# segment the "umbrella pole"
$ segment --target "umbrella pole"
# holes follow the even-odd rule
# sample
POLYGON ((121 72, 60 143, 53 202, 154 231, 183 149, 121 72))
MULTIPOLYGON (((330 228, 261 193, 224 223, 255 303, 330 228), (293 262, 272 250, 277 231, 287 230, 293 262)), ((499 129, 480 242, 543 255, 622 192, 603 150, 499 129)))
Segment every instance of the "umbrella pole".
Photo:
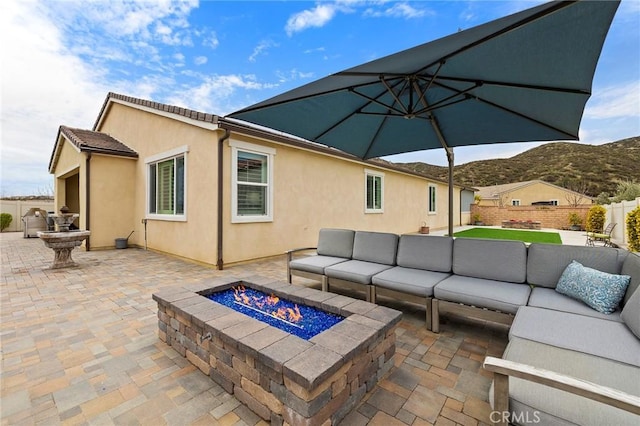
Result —
POLYGON ((453 148, 448 146, 441 132, 437 119, 432 115, 430 120, 433 128, 443 148, 445 149, 448 161, 448 231, 448 235, 453 237, 453 197, 454 199, 453 180, 454 156, 453 148))

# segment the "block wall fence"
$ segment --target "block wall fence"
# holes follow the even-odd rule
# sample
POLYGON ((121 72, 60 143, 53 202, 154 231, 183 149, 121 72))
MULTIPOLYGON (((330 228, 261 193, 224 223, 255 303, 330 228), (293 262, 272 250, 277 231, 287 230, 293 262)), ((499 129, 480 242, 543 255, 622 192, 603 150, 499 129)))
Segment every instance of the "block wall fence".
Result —
POLYGON ((471 207, 471 217, 470 221, 472 225, 476 214, 480 215, 480 219, 485 225, 492 226, 501 226, 502 222, 512 220, 541 222, 541 228, 564 229, 568 229, 570 225, 568 217, 570 213, 577 213, 583 220, 582 228, 584 229, 587 214, 592 205, 574 206, 509 206, 505 207, 491 206, 481 206, 474 204, 471 207))

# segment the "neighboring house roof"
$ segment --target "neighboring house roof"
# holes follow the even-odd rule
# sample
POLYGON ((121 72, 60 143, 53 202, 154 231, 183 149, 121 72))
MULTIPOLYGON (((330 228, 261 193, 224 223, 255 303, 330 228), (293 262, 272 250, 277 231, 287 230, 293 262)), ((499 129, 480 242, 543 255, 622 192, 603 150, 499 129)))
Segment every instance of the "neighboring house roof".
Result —
MULTIPOLYGON (((185 108, 142 99, 115 93, 109 91, 93 127, 93 131, 83 131, 88 133, 99 134, 99 129, 111 106, 115 103, 123 104, 135 108, 145 110, 210 129, 221 129, 229 131, 233 131, 300 148, 327 154, 368 164, 439 182, 447 183, 447 181, 435 178, 380 159, 362 160, 348 153, 278 131, 239 120, 226 118, 221 116, 201 112, 185 108)), ((453 183, 454 185, 471 191, 476 189, 453 183)), ((49 170, 52 171, 53 161, 53 155, 49 170)))
MULTIPOLYGON (((529 181, 519 182, 514 183, 481 187, 477 187, 477 194, 484 200, 498 199, 502 195, 536 184, 542 184, 563 190, 571 193, 578 194, 578 193, 569 189, 562 187, 540 180, 533 180, 529 181)), ((589 199, 593 198, 582 194, 579 194, 589 199)))
POLYGON ((134 158, 138 158, 138 153, 133 150, 121 142, 106 134, 94 131, 72 128, 65 126, 60 126, 54 149, 49 164, 49 170, 51 173, 59 157, 63 140, 62 136, 68 140, 81 152, 87 152, 118 156, 134 158))

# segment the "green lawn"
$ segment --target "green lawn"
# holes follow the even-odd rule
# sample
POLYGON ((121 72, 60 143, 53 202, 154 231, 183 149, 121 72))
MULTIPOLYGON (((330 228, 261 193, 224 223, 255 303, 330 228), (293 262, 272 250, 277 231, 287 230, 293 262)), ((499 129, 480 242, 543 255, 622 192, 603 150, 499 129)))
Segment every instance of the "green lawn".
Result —
POLYGON ((478 227, 458 232, 453 235, 456 237, 479 238, 515 240, 522 241, 528 243, 543 243, 562 244, 561 238, 559 233, 551 232, 546 232, 523 230, 484 228, 478 227))

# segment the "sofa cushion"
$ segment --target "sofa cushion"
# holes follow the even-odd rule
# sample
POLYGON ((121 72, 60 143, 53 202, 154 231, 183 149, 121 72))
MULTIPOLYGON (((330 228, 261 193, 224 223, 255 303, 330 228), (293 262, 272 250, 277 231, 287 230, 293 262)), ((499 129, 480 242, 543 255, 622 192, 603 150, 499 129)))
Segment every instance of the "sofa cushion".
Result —
POLYGON ((338 229, 324 228, 319 231, 319 236, 317 248, 318 255, 345 258, 349 259, 352 257, 354 241, 355 231, 343 229, 338 229))
POLYGON ((427 297, 433 296, 433 289, 436 284, 449 276, 450 273, 429 271, 418 269, 397 266, 372 276, 372 283, 376 286, 415 295, 427 297))
POLYGON ((634 334, 634 335, 640 339, 640 290, 636 289, 633 294, 627 302, 622 310, 621 317, 624 322, 627 326, 634 334))
MULTIPOLYGON (((546 386, 515 378, 509 378, 510 408, 522 421, 514 423, 528 424, 536 423, 542 425, 638 425, 637 415, 582 397, 546 386)), ((632 395, 640 396, 640 384, 637 367, 587 354, 579 353, 526 339, 514 338, 509 343, 502 358, 552 371, 623 391, 632 395)))
POLYGON ((527 306, 543 308, 589 316, 597 318, 622 322, 620 315, 620 309, 610 314, 601 313, 591 308, 583 302, 562 294, 553 289, 544 287, 535 287, 531 293, 527 306))
POLYGON ((586 267, 576 261, 572 261, 566 268, 556 286, 556 291, 571 297, 581 300, 598 311, 607 314, 614 312, 619 305, 625 294, 629 283, 630 277, 626 275, 611 274, 586 267))
POLYGON ((631 253, 629 252, 625 259, 621 269, 621 274, 625 275, 629 275, 631 277, 629 285, 627 291, 623 300, 623 305, 627 303, 632 294, 640 287, 640 253, 631 253))
POLYGON ((496 240, 467 238, 456 238, 454 242, 452 270, 455 274, 464 276, 516 283, 524 283, 526 279, 527 251, 526 245, 519 241, 496 240))
POLYGON ((526 306, 519 309, 515 317, 509 332, 509 339, 516 337, 527 339, 570 350, 602 357, 640 367, 640 340, 634 336, 624 323, 613 321, 605 321, 597 318, 552 310, 526 306))
POLYGON ((523 284, 510 283, 499 281, 468 277, 457 275, 452 275, 436 285, 434 289, 434 296, 438 299, 506 312, 515 314, 519 307, 526 305, 531 290, 530 286, 523 284))
POLYGON ((398 245, 397 265, 402 267, 420 269, 439 272, 450 272, 452 267, 453 238, 444 236, 405 235, 401 235, 398 245))
POLYGON ((357 260, 350 260, 325 268, 325 273, 328 277, 340 279, 366 285, 370 285, 372 282, 371 280, 373 276, 383 271, 392 267, 392 266, 383 264, 368 262, 357 260))
POLYGON ((291 261, 289 265, 291 269, 323 275, 325 268, 349 260, 344 258, 327 256, 316 255, 312 256, 302 257, 291 261))
POLYGON ((396 257, 398 242, 398 235, 390 233, 356 231, 354 239, 353 259, 362 261, 382 264, 395 266, 396 257))
POLYGON ((605 272, 616 274, 620 272, 618 259, 619 254, 617 249, 600 247, 599 248, 563 245, 533 243, 529 247, 528 251, 527 270, 527 282, 534 285, 551 288, 555 288, 562 274, 571 261, 576 260, 585 266, 605 272))

